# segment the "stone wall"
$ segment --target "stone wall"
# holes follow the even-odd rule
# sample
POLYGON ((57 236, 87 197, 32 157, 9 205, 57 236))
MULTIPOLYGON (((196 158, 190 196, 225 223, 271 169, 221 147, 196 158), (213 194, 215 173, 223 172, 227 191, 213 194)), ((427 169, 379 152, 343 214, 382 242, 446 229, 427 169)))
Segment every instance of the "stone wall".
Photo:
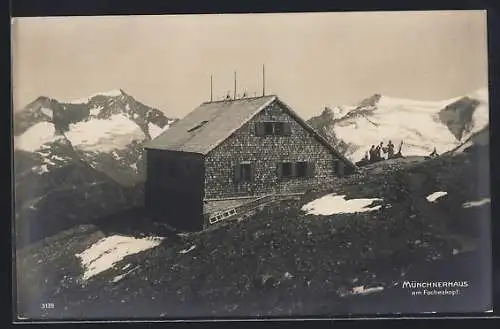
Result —
POLYGON ((270 193, 282 193, 301 192, 332 181, 336 179, 335 160, 339 159, 323 144, 293 118, 278 102, 274 102, 251 120, 239 129, 230 137, 209 153, 205 159, 205 198, 220 198, 236 196, 259 195, 270 193), (278 163, 284 161, 309 161, 314 163, 314 176, 302 178, 279 178, 277 170, 278 163), (256 136, 255 123, 271 121, 289 122, 292 134, 288 136, 256 136), (253 169, 252 182, 235 183, 235 167, 239 162, 249 161, 253 169))

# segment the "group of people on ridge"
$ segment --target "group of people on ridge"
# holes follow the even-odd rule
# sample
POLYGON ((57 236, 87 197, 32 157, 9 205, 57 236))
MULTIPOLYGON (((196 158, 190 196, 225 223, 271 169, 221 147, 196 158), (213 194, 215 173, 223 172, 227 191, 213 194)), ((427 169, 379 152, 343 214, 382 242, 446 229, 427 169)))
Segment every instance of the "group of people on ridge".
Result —
MULTIPOLYGON (((403 144, 402 140, 399 146, 398 152, 395 153, 394 145, 390 139, 385 147, 382 141, 376 146, 372 145, 368 152, 366 152, 364 158, 356 163, 359 165, 362 165, 376 162, 387 159, 402 158, 401 149, 403 144), (387 157, 384 155, 387 154, 387 157)), ((424 158, 430 159, 432 158, 436 158, 440 155, 437 152, 436 147, 434 147, 433 152, 424 158)))
POLYGON ((371 162, 375 162, 380 161, 386 159, 391 159, 395 157, 401 157, 401 149, 403 142, 402 140, 398 151, 396 154, 394 149, 395 147, 390 139, 388 143, 385 147, 382 141, 376 146, 372 145, 368 152, 366 152, 365 156, 362 161, 371 162), (387 157, 384 155, 387 154, 387 157))

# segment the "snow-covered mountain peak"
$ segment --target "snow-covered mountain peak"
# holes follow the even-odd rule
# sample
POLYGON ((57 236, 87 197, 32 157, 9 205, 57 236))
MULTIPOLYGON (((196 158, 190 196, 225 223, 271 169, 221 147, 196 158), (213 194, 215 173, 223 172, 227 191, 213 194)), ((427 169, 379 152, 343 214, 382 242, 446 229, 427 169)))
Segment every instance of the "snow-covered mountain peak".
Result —
POLYGON ((163 129, 174 120, 168 118, 159 110, 145 105, 126 93, 123 89, 110 90, 110 91, 97 93, 88 97, 73 101, 67 102, 63 102, 43 96, 39 97, 34 101, 21 110, 15 112, 14 121, 14 131, 15 135, 19 135, 26 131, 29 127, 41 122, 49 122, 53 123, 56 130, 60 132, 65 133, 69 131, 71 125, 90 120, 107 120, 115 116, 122 114, 126 116, 143 130, 144 134, 150 139, 152 135, 149 130, 153 130, 163 129))
POLYGON ((462 142, 471 135, 484 128, 489 123, 488 106, 488 88, 481 88, 466 95, 438 101, 425 101, 394 97, 376 93, 353 106, 344 114, 336 115, 335 111, 323 111, 321 115, 312 118, 308 121, 315 129, 329 139, 336 139, 330 142, 336 146, 341 145, 347 145, 346 155, 354 161, 360 160, 371 145, 390 140, 397 145, 403 140, 404 144, 402 151, 404 155, 428 155, 435 147, 438 153, 446 152, 462 142), (334 120, 328 114, 333 112, 334 120))
POLYGON ((74 104, 82 104, 87 103, 92 99, 95 97, 101 96, 110 97, 115 97, 126 96, 127 94, 121 89, 113 89, 105 92, 101 92, 90 95, 86 97, 77 99, 71 100, 65 103, 74 104))
POLYGON ((380 93, 376 93, 371 96, 363 100, 357 104, 356 108, 362 108, 371 107, 375 107, 378 103, 380 100, 382 96, 380 93))
POLYGON ((162 111, 148 106, 140 102, 120 89, 91 95, 80 103, 61 102, 47 97, 40 97, 14 114, 14 146, 17 153, 23 153, 23 158, 27 157, 31 159, 29 168, 37 168, 34 173, 41 175, 49 175, 77 163, 84 163, 89 167, 124 185, 135 184, 143 179, 143 162, 141 158, 143 143, 155 137, 170 126, 175 120, 164 115, 162 111))

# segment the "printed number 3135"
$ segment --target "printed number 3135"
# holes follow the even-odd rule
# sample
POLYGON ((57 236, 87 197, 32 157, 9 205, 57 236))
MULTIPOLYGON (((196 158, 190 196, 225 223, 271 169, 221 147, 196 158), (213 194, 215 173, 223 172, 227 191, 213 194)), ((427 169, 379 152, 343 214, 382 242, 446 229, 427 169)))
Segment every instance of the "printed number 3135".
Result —
POLYGON ((54 309, 55 307, 54 303, 42 303, 41 305, 41 309, 54 309))

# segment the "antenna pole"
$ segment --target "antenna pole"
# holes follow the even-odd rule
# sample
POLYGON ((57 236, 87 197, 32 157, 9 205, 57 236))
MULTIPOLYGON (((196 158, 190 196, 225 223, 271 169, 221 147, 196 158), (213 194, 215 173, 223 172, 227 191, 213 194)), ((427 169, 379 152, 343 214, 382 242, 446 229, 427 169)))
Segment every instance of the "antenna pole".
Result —
POLYGON ((263 83, 262 96, 265 96, 265 67, 263 63, 262 68, 262 75, 263 83))
POLYGON ((210 78, 210 100, 212 103, 213 99, 213 75, 211 75, 210 78))
POLYGON ((237 82, 236 71, 234 71, 234 94, 233 99, 236 99, 237 86, 237 82))

